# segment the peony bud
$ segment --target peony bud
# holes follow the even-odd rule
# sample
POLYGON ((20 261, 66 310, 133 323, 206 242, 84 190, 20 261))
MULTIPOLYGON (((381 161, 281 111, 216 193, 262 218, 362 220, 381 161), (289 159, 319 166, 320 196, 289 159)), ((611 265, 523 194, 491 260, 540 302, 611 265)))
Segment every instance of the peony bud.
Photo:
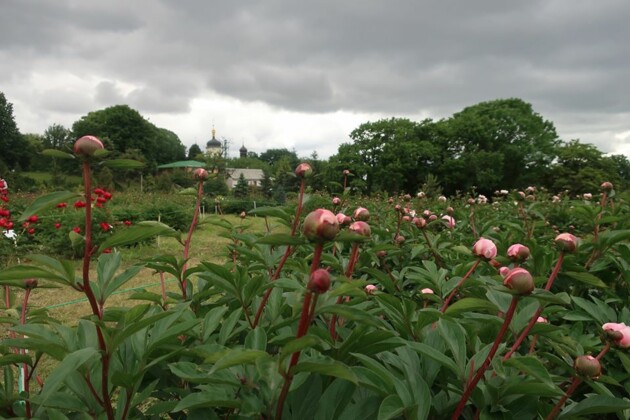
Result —
POLYGON ((447 201, 447 198, 444 196, 442 195, 438 197, 438 201, 443 203, 447 201))
POLYGON ((422 294, 434 294, 434 291, 432 289, 428 288, 423 288, 421 291, 422 294))
POLYGON ((504 278, 508 275, 510 271, 509 267, 503 266, 504 267, 500 267, 499 272, 500 275, 504 278))
POLYGON ((29 289, 31 290, 37 287, 38 285, 38 280, 36 279, 28 279, 24 280, 24 285, 25 289, 29 289))
POLYGON ((626 326, 625 323, 606 323, 602 327, 606 336, 612 341, 615 346, 622 348, 630 348, 630 326, 626 326))
POLYGON ((416 227, 420 229, 424 229, 425 228, 427 223, 425 219, 421 217, 415 217, 417 218, 413 218, 412 222, 414 223, 416 227))
POLYGON ((426 197, 424 196, 426 196, 424 192, 421 191, 417 193, 417 198, 421 199, 424 198, 426 197))
POLYGON ((331 282, 330 275, 326 269, 321 268, 316 270, 311 274, 307 285, 307 289, 314 293, 320 294, 324 293, 329 290, 331 282))
POLYGON ((304 178, 309 176, 311 175, 313 171, 311 166, 307 163, 301 163, 296 167, 295 171, 295 175, 300 178, 304 178))
POLYGON ((433 221, 437 220, 437 215, 433 214, 432 214, 428 216, 428 220, 429 222, 433 222, 433 221))
POLYGON ((517 262, 522 262, 526 260, 530 255, 530 251, 528 247, 521 244, 513 244, 508 248, 507 253, 508 258, 512 261, 517 262))
POLYGON ((370 284, 369 284, 365 286, 364 290, 366 294, 372 295, 376 290, 377 292, 377 286, 370 284))
POLYGON ((592 356, 588 355, 583 355, 576 358, 574 364, 574 368, 576 372, 579 376, 585 377, 591 379, 598 379, 601 375, 601 365, 598 359, 592 356))
POLYGON ((351 232, 362 236, 368 238, 371 236, 371 229, 368 223, 361 221, 356 221, 349 226, 349 231, 351 232))
POLYGON ((331 211, 319 208, 315 210, 307 215, 304 220, 303 227, 303 233, 310 241, 319 242, 333 240, 339 231, 339 223, 336 216, 331 211))
POLYGON ((358 207, 353 213, 353 217, 355 220, 367 222, 368 221, 370 217, 370 213, 369 212, 366 208, 362 207, 358 207))
POLYGON ((78 139, 74 144, 74 153, 78 155, 88 156, 92 156, 98 150, 104 149, 103 143, 96 137, 91 135, 87 135, 78 139))
POLYGON ((569 233, 562 233, 557 235, 555 239, 555 244, 561 251, 571 253, 575 251, 578 245, 578 238, 573 235, 569 233))
POLYGON ((343 170, 343 175, 346 176, 350 174, 350 171, 346 169, 347 170, 343 170))
POLYGON ((586 200, 591 200, 592 198, 592 194, 590 193, 587 193, 583 194, 583 199, 586 200))
POLYGON ((387 257, 387 251, 383 250, 381 250, 376 253, 376 254, 379 259, 382 259, 387 257))
POLYGON ((341 203, 341 199, 338 197, 334 197, 332 200, 332 204, 336 206, 340 205, 341 203))
POLYGON ((538 316, 536 322, 539 323, 548 323, 548 320, 545 318, 541 316, 538 316))
POLYGON ((399 245, 402 245, 406 240, 406 238, 405 237, 401 235, 397 235, 395 238, 395 242, 399 245))
POLYGON ((209 175, 207 170, 202 168, 198 168, 194 170, 193 174, 194 178, 203 181, 207 179, 208 179, 209 175))
POLYGON ((441 216, 444 223, 449 229, 453 229, 454 228, 456 223, 454 218, 453 217, 448 215, 441 216))
POLYGON ((495 245, 491 240, 481 237, 474 245, 472 250, 474 255, 478 257, 482 258, 486 260, 490 260, 497 256, 497 249, 495 245))
POLYGON ((511 270, 504 279, 504 286, 516 292, 521 295, 527 295, 531 293, 534 289, 535 285, 533 279, 531 275, 528 271, 520 267, 518 267, 511 270))
POLYGON ((403 196, 403 200, 406 202, 409 202, 411 200, 411 196, 410 194, 406 194, 403 196))
POLYGON ((352 219, 348 216, 342 213, 338 213, 336 216, 337 219, 340 226, 350 224, 352 221, 352 219))
POLYGON ((240 218, 242 219, 246 218, 247 214, 245 211, 242 211, 239 215, 240 218))
POLYGON ((600 186, 600 188, 604 191, 608 192, 613 190, 613 184, 610 182, 603 182, 600 186))
POLYGON ((450 206, 446 208, 446 211, 448 215, 453 216, 454 212, 454 209, 450 206))

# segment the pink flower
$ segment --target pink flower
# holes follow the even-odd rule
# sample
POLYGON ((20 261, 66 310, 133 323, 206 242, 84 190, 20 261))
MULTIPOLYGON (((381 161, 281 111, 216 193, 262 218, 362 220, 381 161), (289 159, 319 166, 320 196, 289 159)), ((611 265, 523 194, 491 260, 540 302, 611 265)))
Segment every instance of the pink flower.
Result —
POLYGON ((533 291, 535 287, 533 279, 531 275, 528 271, 520 267, 512 269, 504 279, 504 286, 516 292, 521 295, 528 295, 533 291))
POLYGON ((338 213, 336 216, 339 225, 343 225, 350 224, 352 220, 350 217, 342 213, 338 213))
POLYGON ((434 291, 432 289, 428 288, 423 288, 421 291, 422 294, 434 294, 434 291))
POLYGON ((530 251, 528 247, 524 245, 520 244, 513 244, 508 248, 507 252, 507 256, 513 261, 524 262, 530 255, 530 251))
POLYGON ((538 323, 548 323, 548 320, 546 318, 539 316, 536 321, 538 323))
POLYGON ((416 227, 420 229, 424 229, 426 227, 426 223, 427 223, 425 219, 421 217, 416 217, 412 219, 412 221, 415 225, 416 227))
POLYGON ((578 245, 578 238, 573 235, 569 233, 562 233, 557 235, 555 239, 555 243, 558 248, 562 251, 571 253, 575 251, 578 245))
POLYGON ((361 221, 356 221, 349 226, 349 231, 353 233, 355 233, 364 237, 369 238, 371 235, 371 230, 369 224, 365 222, 361 221))
POLYGON ((454 218, 452 216, 448 215, 444 215, 443 217, 442 215, 442 219, 449 229, 453 229, 455 226, 456 222, 454 218))
POLYGON ((311 166, 307 163, 301 163, 296 167, 295 171, 295 175, 300 178, 303 178, 311 175, 313 171, 311 166))
POLYGON ((610 182, 603 182, 600 187, 602 190, 607 191, 611 191, 613 188, 613 184, 610 182))
POLYGON ((500 275, 505 278, 508 274, 510 270, 509 267, 503 266, 501 268, 500 266, 499 273, 500 275))
POLYGON ((630 348, 630 326, 626 326, 625 323, 607 323, 602 326, 604 331, 612 340, 617 347, 624 348, 630 348))
POLYGON ((369 212, 366 208, 362 207, 358 207, 354 212, 352 217, 356 220, 361 221, 368 221, 370 217, 370 213, 369 212))
POLYGON ((332 200, 332 204, 336 206, 341 204, 341 199, 338 197, 334 197, 332 200))
POLYGON ((326 292, 330 287, 331 281, 329 272, 325 269, 321 268, 314 271, 310 276, 309 281, 307 285, 308 290, 314 293, 320 294, 326 292))
POLYGON ((198 168, 194 170, 193 175, 194 178, 202 181, 208 179, 209 175, 207 170, 203 168, 198 168))
POLYGON ((322 242, 332 240, 334 239, 339 231, 339 224, 336 216, 329 210, 320 208, 315 210, 307 215, 304 220, 303 227, 303 233, 310 241, 317 242, 322 242))
POLYGON ((486 260, 490 260, 497 256, 497 249, 495 245, 491 240, 482 237, 473 245, 473 254, 477 256, 486 260))
POLYGON ((92 156, 98 150, 104 149, 103 143, 96 137, 91 135, 87 135, 80 138, 75 142, 74 147, 74 153, 80 155, 88 156, 92 156))
POLYGON ((583 199, 586 200, 591 200, 592 198, 592 194, 590 193, 587 193, 583 194, 583 199))
POLYGON ((377 289, 377 286, 370 284, 368 285, 366 285, 364 289, 365 292, 370 295, 374 293, 377 289))

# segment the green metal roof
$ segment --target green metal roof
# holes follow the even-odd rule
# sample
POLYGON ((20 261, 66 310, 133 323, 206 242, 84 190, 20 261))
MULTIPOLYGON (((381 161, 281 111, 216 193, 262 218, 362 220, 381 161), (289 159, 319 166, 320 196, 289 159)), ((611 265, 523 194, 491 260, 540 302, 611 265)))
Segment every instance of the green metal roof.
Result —
POLYGON ((158 169, 181 168, 205 168, 206 164, 203 162, 201 162, 193 160, 188 160, 184 161, 178 161, 166 164, 160 165, 159 164, 158 169))

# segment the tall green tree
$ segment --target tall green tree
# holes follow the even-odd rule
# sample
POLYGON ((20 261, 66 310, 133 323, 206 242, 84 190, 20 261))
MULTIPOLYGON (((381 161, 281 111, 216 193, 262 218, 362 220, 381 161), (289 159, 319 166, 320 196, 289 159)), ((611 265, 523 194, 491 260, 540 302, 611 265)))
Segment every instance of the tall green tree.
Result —
POLYGON ((0 92, 0 152, 0 171, 4 172, 8 170, 21 169, 25 169, 29 167, 30 158, 26 142, 21 135, 14 118, 13 109, 13 104, 7 101, 4 93, 0 92))
POLYGON ((189 160, 194 160, 199 156, 197 155, 202 155, 203 153, 200 147, 196 143, 192 145, 191 145, 188 151, 187 158, 189 160))
POLYGON ((249 192, 249 187, 246 179, 243 173, 241 173, 234 187, 233 192, 234 197, 239 198, 244 198, 248 196, 249 192))
POLYGON ((72 131, 59 124, 53 124, 44 131, 42 142, 45 149, 54 149, 63 150, 67 152, 71 152, 75 140, 72 135, 72 131))

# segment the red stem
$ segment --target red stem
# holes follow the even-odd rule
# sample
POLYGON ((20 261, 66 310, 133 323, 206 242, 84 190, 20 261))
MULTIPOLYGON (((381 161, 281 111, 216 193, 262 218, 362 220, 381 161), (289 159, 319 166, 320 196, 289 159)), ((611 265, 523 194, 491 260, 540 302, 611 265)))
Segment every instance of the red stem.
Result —
POLYGON ((167 305, 166 300, 167 299, 165 281, 164 272, 160 272, 159 274, 160 276, 161 290, 163 302, 163 304, 162 306, 165 311, 167 309, 167 305))
MULTIPOLYGON (((358 259, 359 251, 359 243, 354 243, 351 251, 351 255, 348 264, 345 274, 346 277, 350 280, 352 276, 358 259)), ((337 314, 333 314, 331 320, 329 329, 332 339, 335 340, 337 339, 336 329, 336 325, 338 320, 337 314)), ((339 296, 337 299, 336 304, 341 304, 343 300, 343 296, 339 296)))
MULTIPOLYGON (((31 288, 27 288, 24 295, 23 302, 21 310, 20 325, 25 325, 26 321, 26 317, 28 301, 31 292, 31 288)), ((28 365, 27 363, 22 364, 23 374, 23 382, 24 390, 27 395, 30 393, 30 389, 28 365)), ((32 417, 31 407, 29 399, 25 399, 25 405, 27 419, 32 417)), ((25 354, 26 350, 22 350, 25 354)))
MULTIPOLYGON (((539 307, 531 318, 526 326, 508 352, 503 356, 502 360, 508 360, 511 356, 518 348, 522 343, 536 323, 538 318, 541 314, 544 308, 539 307)), ((563 262, 564 254, 565 253, 561 252, 552 272, 549 277, 544 289, 548 291, 552 286, 554 281, 558 274, 560 269, 563 262)))
POLYGON ((473 265, 465 275, 458 283, 452 291, 444 302, 443 305, 440 310, 443 314, 445 312, 448 307, 450 302, 459 289, 468 277, 472 274, 479 264, 481 260, 482 259, 477 259, 473 265))
POLYGON ((422 228, 422 232, 425 239, 430 250, 434 256, 436 264, 437 264, 439 268, 443 267, 443 263, 440 256, 439 255, 435 250, 425 230, 423 229, 422 228))
POLYGON ((510 306, 506 314, 504 321, 491 349, 483 363, 472 380, 468 385, 464 393, 461 398, 459 403, 452 417, 453 420, 458 420, 469 398, 479 381, 483 376, 486 370, 490 364, 507 330, 512 319, 519 300, 519 296, 513 296, 510 306))
MULTIPOLYGON (((199 213, 201 200, 203 193, 203 180, 200 180, 198 184, 198 188, 196 200, 193 217, 186 240, 184 246, 183 257, 185 261, 188 259, 191 241, 192 241, 192 236, 196 227, 198 221, 198 217, 199 213)), ((183 300, 187 300, 187 281, 184 277, 180 283, 182 291, 182 296, 183 300)), ((186 269, 186 263, 183 264, 182 271, 182 276, 186 269)))
POLYGON ((471 206, 470 214, 469 218, 472 232, 474 238, 477 239, 478 237, 475 226, 475 219, 474 206, 475 205, 471 206))

